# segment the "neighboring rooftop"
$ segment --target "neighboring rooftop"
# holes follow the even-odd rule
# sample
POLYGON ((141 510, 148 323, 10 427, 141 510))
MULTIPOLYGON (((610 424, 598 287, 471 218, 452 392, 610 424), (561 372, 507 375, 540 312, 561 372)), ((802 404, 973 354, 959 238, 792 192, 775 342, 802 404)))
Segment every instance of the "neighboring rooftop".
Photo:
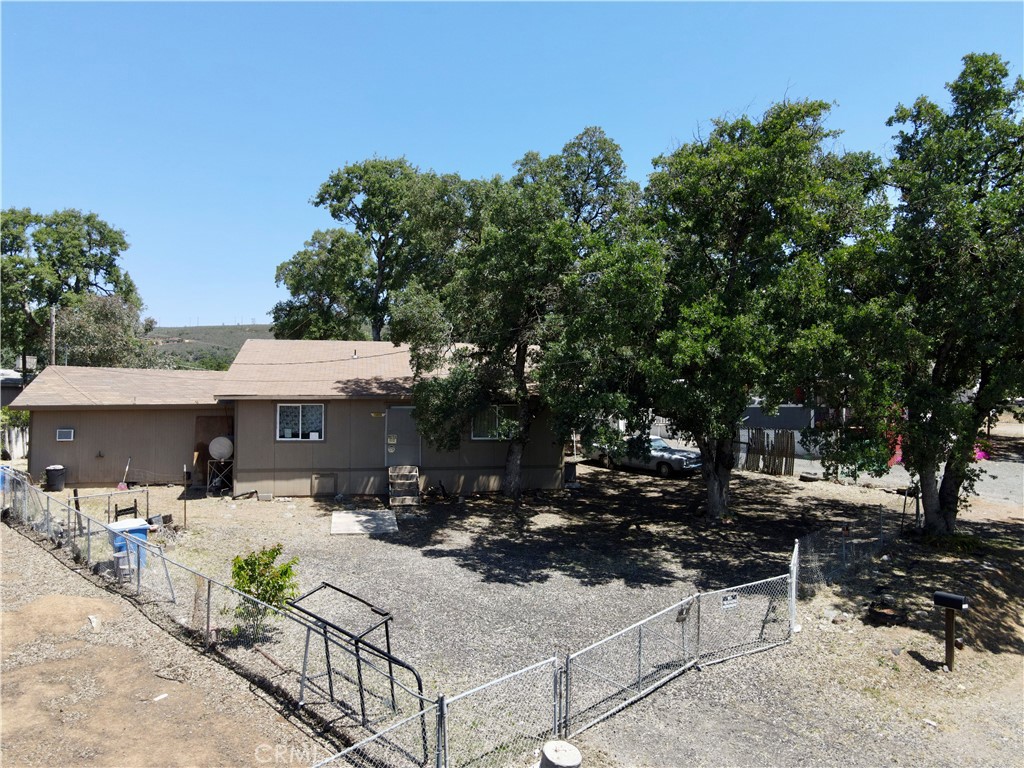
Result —
POLYGON ((35 410, 67 408, 94 408, 124 406, 163 406, 216 405, 215 394, 226 374, 220 371, 187 371, 156 369, 113 368, 66 366, 48 366, 15 398, 10 407, 17 409, 35 410))
POLYGON ((245 342, 215 393, 222 399, 275 399, 411 397, 413 378, 408 345, 396 346, 389 342, 251 339, 245 342))

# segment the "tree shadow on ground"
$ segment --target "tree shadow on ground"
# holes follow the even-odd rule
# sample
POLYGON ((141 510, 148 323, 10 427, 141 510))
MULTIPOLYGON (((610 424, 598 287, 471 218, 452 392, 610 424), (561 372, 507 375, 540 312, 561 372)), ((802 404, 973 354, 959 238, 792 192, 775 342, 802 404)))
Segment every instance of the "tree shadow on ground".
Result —
POLYGON ((1020 462, 1024 461, 1024 438, 1001 434, 994 434, 987 438, 990 449, 989 454, 991 460, 998 461, 1020 462))
POLYGON ((517 506, 496 496, 472 496, 464 503, 435 504, 399 518, 399 532, 380 537, 391 544, 419 548, 426 557, 450 559, 491 582, 522 584, 545 581, 557 573, 591 586, 620 580, 629 587, 684 585, 710 590, 786 573, 795 539, 821 526, 824 520, 853 519, 876 512, 861 505, 838 502, 816 503, 806 499, 793 506, 792 485, 764 475, 736 474, 733 489, 733 505, 736 515, 731 524, 710 525, 704 515, 705 487, 698 477, 664 479, 641 473, 580 468, 580 490, 541 492, 527 497, 517 506))
POLYGON ((945 543, 918 536, 900 538, 887 548, 887 560, 877 559, 859 570, 844 575, 839 591, 852 613, 861 615, 872 602, 887 601, 908 617, 911 626, 934 637, 939 658, 943 652, 944 611, 934 606, 933 595, 938 590, 964 595, 968 599, 969 610, 957 619, 958 633, 968 645, 992 652, 1024 653, 1024 635, 1020 617, 1024 614, 1024 584, 1018 576, 1024 568, 1024 550, 1021 546, 1019 522, 973 521, 959 520, 957 536, 945 543))

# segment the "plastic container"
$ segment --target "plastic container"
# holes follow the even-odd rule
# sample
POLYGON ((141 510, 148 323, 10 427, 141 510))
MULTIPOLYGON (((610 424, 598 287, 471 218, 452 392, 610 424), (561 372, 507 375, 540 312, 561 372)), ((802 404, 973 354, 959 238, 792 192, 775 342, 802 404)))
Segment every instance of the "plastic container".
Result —
POLYGON ((109 530, 108 537, 115 553, 128 549, 140 567, 144 567, 146 563, 146 549, 133 542, 129 542, 121 533, 125 533, 142 540, 147 540, 150 525, 147 520, 140 518, 132 518, 118 521, 108 525, 109 530))
POLYGON ((62 465, 52 465, 45 468, 47 490, 56 492, 63 491, 65 487, 66 473, 66 468, 62 465))

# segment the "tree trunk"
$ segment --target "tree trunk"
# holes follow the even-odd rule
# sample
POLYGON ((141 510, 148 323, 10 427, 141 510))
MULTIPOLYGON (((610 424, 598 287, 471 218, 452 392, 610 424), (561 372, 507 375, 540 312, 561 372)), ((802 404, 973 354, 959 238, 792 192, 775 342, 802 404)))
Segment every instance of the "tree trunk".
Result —
POLYGON ((971 407, 971 420, 968 427, 959 435, 947 453, 945 466, 937 494, 937 511, 931 520, 926 519, 926 529, 930 533, 941 535, 949 535, 955 533, 955 525, 959 506, 961 489, 968 476, 968 469, 974 460, 974 452, 977 437, 999 399, 991 393, 992 369, 991 364, 983 364, 978 386, 971 407))
POLYGON ((534 417, 534 410, 531 405, 526 378, 526 365, 528 349, 526 344, 521 343, 516 345, 516 357, 513 369, 513 375, 516 382, 516 415, 517 427, 507 450, 505 473, 502 482, 501 490, 504 495, 518 502, 522 494, 522 460, 534 417))
POLYGON ((372 340, 378 342, 382 340, 383 321, 379 321, 375 319, 371 321, 371 328, 372 340))
POLYGON ((929 461, 929 466, 919 469, 920 495, 924 518, 924 528, 927 533, 943 533, 944 524, 940 506, 937 477, 937 468, 929 461))
POLYGON ((938 491, 938 516, 931 521, 926 521, 926 529, 931 533, 946 535, 954 533, 956 517, 958 509, 960 490, 965 478, 965 473, 952 463, 947 463, 938 491))
POLYGON ((501 490, 502 494, 516 501, 520 501, 522 494, 522 459, 525 447, 524 443, 514 439, 509 446, 506 459, 506 463, 501 490))
POLYGON ((734 462, 732 447, 733 438, 714 438, 699 436, 697 441, 702 461, 702 473, 707 489, 707 518, 716 523, 731 516, 729 505, 729 488, 734 462))
POLYGON ((510 443, 507 451, 505 471, 502 482, 501 491, 504 495, 516 501, 520 500, 523 488, 522 479, 522 461, 534 417, 533 410, 528 399, 518 404, 517 409, 517 426, 516 433, 510 443))

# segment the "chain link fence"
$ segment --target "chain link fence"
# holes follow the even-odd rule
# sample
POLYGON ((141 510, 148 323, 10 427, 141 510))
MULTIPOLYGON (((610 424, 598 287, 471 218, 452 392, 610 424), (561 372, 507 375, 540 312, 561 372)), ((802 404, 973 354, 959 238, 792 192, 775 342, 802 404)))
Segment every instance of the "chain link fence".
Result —
MULTIPOLYGON (((110 589, 128 597, 151 621, 186 642, 199 646, 246 679, 264 689, 288 706, 302 710, 307 720, 318 727, 338 721, 339 715, 367 729, 413 715, 421 717, 424 709, 436 703, 424 696, 421 678, 413 668, 369 642, 356 643, 301 614, 267 604, 167 557, 162 547, 147 537, 161 534, 145 524, 122 521, 110 525, 39 491, 27 475, 2 467, 0 477, 5 518, 45 537, 71 561, 88 566, 93 576, 110 589)), ((93 509, 104 518, 108 495, 93 509)))
MULTIPOLYGON (((4 513, 42 534, 131 600, 156 623, 188 642, 202 646, 235 671, 283 701, 307 713, 328 732, 340 715, 373 734, 317 765, 432 766, 436 768, 469 768, 531 764, 544 741, 554 736, 571 737, 610 716, 691 668, 765 650, 788 640, 796 627, 795 603, 798 568, 819 569, 826 538, 797 543, 788 574, 735 587, 692 595, 564 659, 550 658, 450 698, 427 699, 417 672, 365 637, 331 630, 333 623, 266 604, 171 559, 141 532, 120 530, 39 492, 26 475, 1 470, 4 513)), ((356 622, 356 618, 332 615, 333 621, 356 622)), ((846 550, 846 562, 853 560, 855 549, 846 550)))
POLYGON ((810 589, 819 584, 830 584, 835 581, 845 572, 871 559, 900 535, 900 514, 879 506, 876 516, 869 516, 838 523, 799 538, 801 579, 800 586, 805 589, 810 589))
POLYGON ((788 641, 791 634, 789 574, 738 586, 699 594, 696 598, 695 612, 697 655, 699 664, 708 665, 751 653, 762 651, 788 641))
POLYGON ((441 702, 443 722, 445 765, 449 768, 501 768, 512 765, 528 765, 543 743, 557 733, 560 701, 559 690, 560 666, 557 659, 552 657, 441 702))
POLYGON ((148 488, 126 490, 82 495, 67 496, 65 506, 71 507, 92 518, 110 523, 119 517, 132 516, 146 519, 150 518, 150 497, 148 488))
POLYGON ((788 641, 795 627, 795 590, 790 587, 795 582, 798 560, 796 547, 788 574, 731 588, 696 594, 642 621, 567 657, 565 669, 565 702, 563 733, 573 736, 614 714, 696 665, 708 665, 739 656, 762 651, 788 641))
POLYGON ((424 768, 428 766, 439 768, 443 767, 443 736, 438 726, 442 721, 439 716, 439 704, 435 703, 415 714, 314 765, 313 768, 320 768, 324 766, 346 764, 363 768, 424 768))
POLYGON ((696 662, 698 655, 696 623, 686 620, 696 603, 696 598, 692 596, 567 657, 565 669, 566 705, 563 720, 563 731, 571 737, 610 716, 682 673, 696 662))

